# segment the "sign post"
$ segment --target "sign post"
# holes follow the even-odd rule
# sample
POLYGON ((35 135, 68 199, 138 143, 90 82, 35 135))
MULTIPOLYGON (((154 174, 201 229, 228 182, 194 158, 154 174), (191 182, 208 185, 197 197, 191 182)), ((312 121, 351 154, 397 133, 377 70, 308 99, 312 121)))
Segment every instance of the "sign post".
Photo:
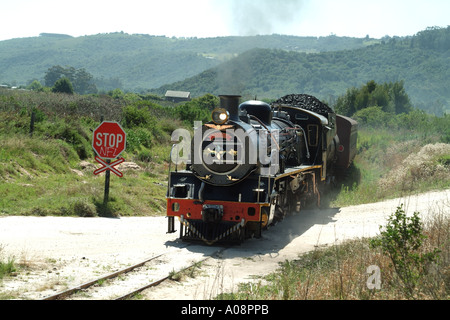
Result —
POLYGON ((118 158, 121 153, 126 149, 126 134, 118 122, 112 122, 104 121, 93 131, 93 136, 92 145, 94 150, 98 156, 94 157, 96 161, 104 166, 95 170, 93 174, 97 175, 106 171, 105 176, 105 181, 104 204, 106 207, 109 197, 110 171, 122 178, 124 174, 114 167, 125 161, 122 157, 118 158), (116 160, 112 162, 111 160, 116 160))

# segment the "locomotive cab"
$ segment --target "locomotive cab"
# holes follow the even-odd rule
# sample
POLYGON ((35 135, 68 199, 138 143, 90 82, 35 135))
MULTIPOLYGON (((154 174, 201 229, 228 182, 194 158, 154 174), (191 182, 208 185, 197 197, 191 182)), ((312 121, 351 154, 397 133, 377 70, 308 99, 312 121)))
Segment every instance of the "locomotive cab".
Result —
POLYGON ((323 165, 321 176, 321 180, 326 180, 327 168, 330 168, 333 164, 335 160, 335 156, 336 146, 338 139, 336 135, 335 114, 327 114, 327 117, 312 111, 292 106, 282 105, 274 105, 275 110, 281 111, 287 113, 292 122, 303 130, 305 136, 304 141, 305 141, 300 162, 304 165, 323 165))

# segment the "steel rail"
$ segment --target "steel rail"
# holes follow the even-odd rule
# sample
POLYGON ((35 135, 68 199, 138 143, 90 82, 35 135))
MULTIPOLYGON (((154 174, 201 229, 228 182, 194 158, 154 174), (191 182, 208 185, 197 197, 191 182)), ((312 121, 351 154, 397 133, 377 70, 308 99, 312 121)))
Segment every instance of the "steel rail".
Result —
MULTIPOLYGON (((114 299, 115 300, 125 300, 149 288, 154 287, 160 284, 166 280, 170 278, 170 273, 169 275, 161 278, 153 282, 131 292, 119 297, 114 299)), ((194 266, 199 263, 201 263, 207 260, 215 255, 220 253, 226 250, 228 248, 223 248, 216 251, 205 258, 198 261, 194 262, 190 265, 181 269, 175 273, 179 273, 184 271, 194 266)))
MULTIPOLYGON (((114 278, 122 274, 127 273, 135 269, 140 267, 153 260, 168 253, 166 252, 152 257, 136 264, 126 268, 101 277, 96 279, 77 286, 71 288, 50 296, 45 297, 41 300, 62 300, 76 292, 90 287, 102 281, 114 278)), ((129 298, 149 288, 154 287, 158 285, 166 280, 170 278, 170 274, 169 274, 140 288, 114 299, 115 300, 124 300, 129 298)), ((224 251, 229 248, 221 248, 204 258, 198 261, 194 262, 188 266, 181 269, 176 273, 182 272, 194 266, 199 263, 203 262, 212 257, 224 251)), ((187 246, 183 247, 184 248, 190 245, 189 243, 187 246)))
POLYGON ((85 283, 71 288, 50 296, 46 297, 41 300, 55 300, 62 299, 73 294, 75 292, 80 290, 85 289, 99 282, 113 278, 114 278, 122 274, 127 273, 135 269, 140 267, 149 262, 167 253, 161 253, 146 260, 126 268, 107 275, 103 276, 99 278, 85 283))
POLYGON ((158 285, 166 280, 171 276, 169 275, 162 278, 151 283, 133 291, 122 296, 114 299, 115 300, 125 300, 149 288, 154 287, 158 285))

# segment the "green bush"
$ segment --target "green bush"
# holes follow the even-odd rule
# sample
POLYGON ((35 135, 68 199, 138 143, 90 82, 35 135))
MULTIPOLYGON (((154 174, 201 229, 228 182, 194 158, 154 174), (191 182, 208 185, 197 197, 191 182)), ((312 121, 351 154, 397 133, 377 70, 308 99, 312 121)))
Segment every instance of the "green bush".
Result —
POLYGON ((57 122, 57 123, 49 127, 46 133, 52 136, 57 139, 63 140, 73 147, 81 160, 86 159, 91 156, 92 152, 91 150, 90 139, 89 137, 78 123, 70 122, 57 122))
POLYGON ((140 127, 136 128, 135 128, 127 130, 127 151, 131 152, 136 150, 140 150, 142 146, 149 149, 153 146, 153 140, 154 140, 152 132, 146 128, 140 127))
POLYGON ((210 112, 208 110, 195 105, 192 105, 187 104, 183 105, 180 105, 175 108, 175 112, 178 118, 182 120, 186 123, 192 126, 195 120, 196 121, 200 121, 205 122, 209 121, 210 116, 210 112))
POLYGON ((358 123, 372 127, 386 127, 389 123, 393 116, 393 115, 382 110, 382 107, 376 106, 371 106, 373 107, 368 107, 358 111, 353 115, 353 119, 359 122, 358 123))
POLYGON ((139 108, 133 105, 128 106, 124 107, 122 112, 123 118, 123 123, 126 128, 143 127, 153 126, 157 123, 155 119, 146 108, 139 108))
POLYGON ((336 112, 343 115, 352 116, 355 112, 376 106, 381 108, 384 112, 396 114, 407 113, 412 110, 410 99, 405 90, 403 81, 378 84, 372 80, 359 88, 349 88, 346 93, 338 98, 335 107, 336 112))
POLYGON ((423 229, 418 212, 415 212, 412 217, 407 217, 402 205, 397 208, 395 213, 388 218, 388 223, 384 229, 380 226, 380 237, 371 240, 371 246, 375 248, 380 247, 385 255, 389 256, 397 275, 401 280, 406 295, 411 298, 414 297, 414 291, 420 280, 428 271, 429 265, 437 260, 439 251, 437 248, 432 251, 423 252, 422 247, 423 242, 426 237, 423 233, 423 229))
POLYGON ((68 78, 64 77, 58 80, 57 80, 52 89, 52 92, 56 93, 60 93, 73 94, 74 92, 74 90, 71 82, 68 78))

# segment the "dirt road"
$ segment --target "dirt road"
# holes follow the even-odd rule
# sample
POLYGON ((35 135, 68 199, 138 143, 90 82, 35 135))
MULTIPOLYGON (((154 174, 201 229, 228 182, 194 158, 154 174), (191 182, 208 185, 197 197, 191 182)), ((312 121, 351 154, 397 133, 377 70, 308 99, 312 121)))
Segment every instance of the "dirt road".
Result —
MULTIPOLYGON (((8 257, 14 257, 15 261, 26 266, 13 277, 5 278, 0 286, 0 292, 9 294, 20 299, 41 299, 65 288, 71 287, 160 253, 175 248, 180 248, 183 244, 177 240, 178 234, 166 234, 167 224, 165 217, 147 218, 121 218, 117 219, 57 217, 13 217, 0 217, 0 255, 3 260, 8 257)), ((320 246, 330 245, 353 238, 370 237, 378 233, 380 225, 385 224, 386 219, 400 204, 404 204, 405 211, 409 214, 418 211, 424 219, 437 212, 450 213, 450 190, 438 192, 433 192, 372 204, 320 210, 306 210, 295 216, 288 217, 282 222, 266 231, 261 239, 250 239, 240 246, 225 250, 220 256, 207 260, 202 266, 199 275, 181 282, 170 282, 145 292, 143 297, 149 299, 209 299, 222 292, 230 292, 236 289, 238 284, 269 273, 277 269, 279 263, 320 246)), ((192 261, 192 256, 205 257, 212 249, 204 246, 191 246, 181 250, 179 259, 187 264, 192 261)))

